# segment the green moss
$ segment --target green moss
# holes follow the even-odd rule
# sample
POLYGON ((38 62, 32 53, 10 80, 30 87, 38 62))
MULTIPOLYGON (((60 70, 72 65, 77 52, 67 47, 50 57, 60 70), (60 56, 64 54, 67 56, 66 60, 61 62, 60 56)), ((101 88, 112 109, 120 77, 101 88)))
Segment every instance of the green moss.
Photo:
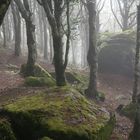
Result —
POLYGON ((84 74, 80 72, 70 72, 72 73, 75 78, 76 76, 76 80, 77 78, 80 82, 75 83, 71 86, 74 86, 72 87, 79 91, 82 95, 85 95, 85 89, 87 88, 88 84, 89 77, 87 73, 84 73, 84 74))
POLYGON ((34 87, 45 86, 54 86, 55 84, 55 83, 52 79, 48 77, 49 78, 45 77, 35 77, 29 76, 31 77, 27 77, 25 80, 25 85, 34 87))
POLYGON ((105 94, 102 92, 98 92, 98 97, 100 101, 105 101, 105 94))
POLYGON ((91 103, 74 89, 68 89, 68 87, 60 88, 54 88, 50 89, 47 93, 40 93, 36 95, 29 97, 25 97, 11 104, 5 106, 4 109, 8 117, 10 118, 13 129, 16 134, 17 138, 21 140, 25 140, 29 139, 32 140, 36 140, 42 138, 46 136, 55 140, 107 140, 109 137, 114 125, 114 120, 112 124, 112 120, 108 113, 95 104, 91 103))
POLYGON ((132 42, 135 43, 136 41, 136 32, 133 30, 126 30, 128 31, 114 33, 110 32, 105 32, 100 34, 98 42, 98 47, 99 51, 103 48, 108 46, 109 45, 108 42, 109 40, 123 38, 123 39, 127 39, 127 40, 132 42))
POLYGON ((112 115, 110 121, 107 123, 109 124, 104 127, 102 127, 104 128, 100 130, 102 131, 100 131, 98 137, 97 135, 98 138, 96 139, 101 140, 108 140, 111 134, 112 134, 112 130, 113 130, 115 125, 116 119, 114 115, 112 115))
POLYGON ((6 120, 4 119, 0 119, 0 140, 16 140, 16 139, 12 130, 11 127, 10 123, 6 120))
POLYGON ((132 40, 135 40, 136 38, 136 32, 133 30, 127 30, 123 32, 115 32, 117 33, 111 32, 107 32, 101 33, 99 37, 101 42, 103 42, 111 38, 115 38, 119 37, 120 38, 124 38, 122 37, 128 38, 132 40))
POLYGON ((39 140, 52 140, 52 139, 48 137, 44 137, 39 140))
MULTIPOLYGON (((54 80, 47 70, 46 70, 43 68, 38 64, 36 64, 34 69, 34 73, 35 75, 33 76, 38 77, 49 77, 54 80)), ((23 64, 21 67, 20 72, 22 75, 26 77, 26 64, 23 64)))
POLYGON ((135 119, 138 106, 138 104, 131 103, 127 105, 121 110, 121 112, 122 114, 129 118, 133 120, 135 119))
POLYGON ((37 64, 35 65, 34 72, 35 74, 33 78, 33 76, 27 77, 26 76, 26 64, 23 64, 21 67, 20 73, 27 78, 25 80, 25 85, 30 86, 36 87, 37 86, 53 86, 55 85, 55 81, 53 77, 43 68, 39 65, 37 64))
POLYGON ((80 81, 80 82, 86 84, 84 83, 88 83, 88 79, 89 79, 88 73, 74 72, 71 73, 80 81))

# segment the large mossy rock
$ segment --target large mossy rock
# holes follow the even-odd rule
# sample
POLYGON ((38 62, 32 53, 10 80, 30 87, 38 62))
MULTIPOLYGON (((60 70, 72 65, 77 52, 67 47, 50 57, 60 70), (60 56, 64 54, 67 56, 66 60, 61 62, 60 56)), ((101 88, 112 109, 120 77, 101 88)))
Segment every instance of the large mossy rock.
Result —
MULTIPOLYGON (((34 77, 51 77, 51 76, 47 70, 46 70, 38 64, 36 64, 34 70, 34 77)), ((20 73, 24 76, 26 77, 26 64, 22 64, 24 65, 21 65, 20 73)))
POLYGON ((102 108, 93 103, 91 103, 83 96, 75 90, 65 87, 61 89, 55 88, 56 89, 51 89, 45 93, 40 93, 36 95, 22 98, 15 102, 5 106, 1 112, 0 115, 9 118, 12 128, 12 129, 16 136, 17 140, 25 140, 29 139, 32 140, 36 140, 41 139, 47 137, 54 140, 109 140, 112 131, 115 123, 115 116, 110 117, 110 114, 102 108))
MULTIPOLYGON (((77 90, 82 94, 84 95, 85 91, 86 87, 87 89, 89 79, 88 74, 83 74, 82 72, 78 71, 77 72, 71 71, 66 71, 65 74, 68 85, 70 85, 77 90)), ((53 78, 55 78, 55 74, 56 73, 52 72, 50 73, 53 78)))
POLYGON ((34 76, 32 76, 26 77, 26 64, 23 64, 21 67, 20 73, 25 77, 25 85, 28 86, 36 87, 45 86, 54 86, 55 84, 55 79, 50 75, 48 71, 41 67, 40 65, 36 64, 34 70, 34 76))
POLYGON ((41 87, 45 86, 50 87, 55 86, 55 82, 52 78, 48 77, 34 77, 30 76, 26 78, 25 79, 25 84, 26 86, 37 87, 41 87))
POLYGON ((101 40, 99 43, 99 47, 100 49, 98 57, 99 61, 99 71, 101 72, 105 72, 115 74, 120 74, 132 76, 133 72, 134 59, 136 42, 136 33, 133 31, 125 31, 125 32, 113 34, 109 33, 105 33, 101 35, 101 40))

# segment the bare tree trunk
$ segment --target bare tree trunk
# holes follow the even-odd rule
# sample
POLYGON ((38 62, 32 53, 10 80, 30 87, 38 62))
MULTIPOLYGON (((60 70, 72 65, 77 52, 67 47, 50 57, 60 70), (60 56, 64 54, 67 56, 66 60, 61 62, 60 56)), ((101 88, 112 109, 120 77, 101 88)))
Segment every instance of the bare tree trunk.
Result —
MULTIPOLYGON (((54 63, 56 78, 56 82, 57 86, 65 86, 66 84, 65 73, 65 71, 67 64, 68 59, 69 45, 68 37, 67 43, 65 57, 65 61, 63 64, 63 45, 62 38, 63 40, 62 23, 62 15, 64 8, 65 1, 64 3, 62 0, 58 1, 54 0, 53 1, 37 0, 40 5, 42 5, 46 13, 46 15, 48 19, 48 21, 51 27, 53 41, 54 59, 54 63)), ((68 0, 65 2, 67 2, 66 4, 70 3, 69 2, 68 0)), ((67 37, 69 36, 68 34, 67 37)))
POLYGON ((88 17, 89 27, 89 49, 87 57, 88 62, 90 69, 90 76, 88 88, 85 92, 87 96, 88 97, 94 99, 98 98, 97 85, 97 56, 96 39, 96 1, 94 0, 91 1, 87 0, 87 7, 89 18, 88 17))
POLYGON ((136 49, 135 64, 135 68, 134 81, 133 92, 132 101, 133 103, 137 103, 138 107, 137 105, 137 111, 135 120, 134 125, 134 127, 132 133, 130 135, 130 139, 133 140, 140 140, 140 95, 138 96, 137 97, 138 91, 138 87, 139 75, 140 77, 139 72, 140 72, 139 67, 139 63, 140 47, 140 5, 138 6, 137 7, 137 42, 136 49))
POLYGON ((26 20, 26 27, 27 33, 26 31, 27 37, 27 41, 28 51, 28 55, 27 68, 26 72, 27 76, 34 76, 34 68, 36 60, 37 54, 36 46, 35 37, 35 25, 33 25, 31 18, 29 21, 28 19, 28 23, 26 20))
POLYGON ((14 22, 14 26, 15 40, 15 56, 20 56, 21 52, 21 21, 19 12, 15 4, 14 3, 13 1, 11 4, 11 5, 13 17, 14 22))
POLYGON ((44 9, 40 9, 42 10, 43 23, 44 37, 44 58, 48 63, 49 59, 49 55, 48 51, 49 45, 48 47, 49 42, 49 39, 48 32, 47 32, 49 24, 47 20, 47 17, 46 17, 44 9))
POLYGON ((46 22, 44 20, 44 25, 43 23, 44 27, 44 59, 48 61, 49 60, 48 53, 48 42, 49 40, 48 39, 47 26, 46 22))
POLYGON ((72 40, 71 42, 72 54, 72 63, 75 67, 76 65, 76 56, 75 52, 76 54, 75 44, 75 40, 72 40))
POLYGON ((28 53, 28 57, 26 71, 26 76, 34 76, 34 70, 37 54, 36 46, 35 37, 35 25, 33 23, 33 16, 30 10, 30 9, 29 5, 28 0, 24 0, 23 3, 19 0, 15 0, 16 3, 20 12, 26 23, 26 31, 27 39, 28 53))
POLYGON ((43 13, 44 12, 42 6, 41 8, 38 4, 38 12, 39 16, 38 14, 39 18, 39 35, 40 33, 39 37, 40 35, 39 40, 40 48, 39 49, 42 54, 43 52, 45 39, 43 35, 43 32, 45 32, 44 27, 44 21, 45 17, 43 13))
POLYGON ((140 60, 140 6, 138 6, 137 19, 137 39, 136 44, 137 42, 136 47, 135 63, 134 76, 133 94, 132 97, 132 102, 135 103, 137 102, 138 86, 140 74, 140 71, 139 66, 140 62, 139 58, 140 60))
MULTIPOLYGON (((53 57, 55 56, 53 55, 54 54, 54 51, 53 51, 53 39, 52 39, 52 32, 51 32, 51 28, 49 27, 49 33, 50 35, 49 35, 49 44, 50 44, 50 62, 53 63, 53 57)), ((49 25, 50 26, 50 25, 49 25)))
POLYGON ((7 44, 6 46, 7 38, 6 40, 6 35, 5 22, 2 23, 3 35, 3 47, 6 48, 7 44))

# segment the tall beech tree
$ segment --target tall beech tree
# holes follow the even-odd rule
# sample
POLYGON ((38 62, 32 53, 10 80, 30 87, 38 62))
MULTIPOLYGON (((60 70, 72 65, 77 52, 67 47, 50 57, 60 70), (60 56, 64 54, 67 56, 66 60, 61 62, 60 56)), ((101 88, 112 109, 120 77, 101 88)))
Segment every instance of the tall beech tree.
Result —
POLYGON ((140 132, 140 93, 138 96, 138 87, 140 75, 139 76, 140 72, 139 66, 140 62, 140 59, 139 61, 140 57, 140 5, 138 5, 137 8, 137 41, 136 48, 135 63, 135 68, 134 79, 133 92, 132 101, 133 103, 138 105, 137 108, 136 116, 134 124, 134 127, 132 132, 130 136, 130 139, 133 140, 139 140, 140 138, 140 134, 139 136, 140 132))
POLYGON ((20 0, 15 0, 15 2, 17 5, 20 12, 22 16, 25 21, 26 25, 26 32, 27 38, 28 54, 28 58, 27 62, 25 75, 28 76, 34 76, 34 68, 36 60, 37 54, 36 44, 35 37, 35 25, 33 23, 33 13, 32 13, 29 5, 28 0, 24 0, 23 2, 20 0))
POLYGON ((65 71, 68 61, 69 43, 70 34, 69 13, 69 0, 37 0, 40 5, 43 6, 44 9, 49 23, 51 27, 53 41, 54 57, 54 64, 55 68, 56 80, 57 86, 64 86, 66 83, 65 75, 65 71), (63 61, 63 41, 63 34, 64 36, 62 25, 63 24, 62 17, 63 13, 65 9, 65 6, 67 11, 66 17, 67 15, 67 29, 68 27, 67 34, 67 41, 66 45, 65 60, 63 61))
POLYGON ((137 9, 138 9, 137 12, 137 33, 136 48, 135 62, 134 75, 134 80, 133 89, 132 102, 135 103, 137 102, 137 96, 139 91, 138 90, 139 81, 140 77, 140 67, 139 69, 140 63, 140 4, 137 9))
POLYGON ((21 52, 21 19, 19 11, 17 7, 14 2, 13 0, 11 3, 11 8, 13 16, 14 26, 15 41, 15 56, 20 56, 21 52))
POLYGON ((85 90, 86 94, 89 98, 93 98, 94 99, 98 98, 97 83, 97 71, 98 67, 97 62, 97 48, 96 39, 97 41, 96 36, 96 0, 87 0, 86 2, 87 12, 88 10, 88 15, 89 31, 89 48, 88 52, 87 59, 90 69, 90 77, 89 82, 88 89, 85 90))

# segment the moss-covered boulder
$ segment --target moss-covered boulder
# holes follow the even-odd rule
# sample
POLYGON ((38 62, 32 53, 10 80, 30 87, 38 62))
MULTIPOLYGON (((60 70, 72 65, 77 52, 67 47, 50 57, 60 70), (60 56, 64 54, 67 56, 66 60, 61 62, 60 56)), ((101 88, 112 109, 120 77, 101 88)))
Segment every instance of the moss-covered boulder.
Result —
POLYGON ((15 136, 11 128, 11 124, 4 118, 0 118, 0 140, 16 140, 15 136))
POLYGON ((35 87, 46 86, 50 86, 48 87, 53 86, 55 85, 55 81, 53 80, 51 79, 53 78, 47 77, 49 78, 43 77, 34 77, 30 76, 30 77, 25 78, 25 85, 35 87))
POLYGON ((120 74, 132 76, 133 74, 133 69, 135 52, 136 40, 136 32, 132 31, 125 31, 125 32, 113 34, 106 33, 101 35, 101 40, 99 46, 100 49, 98 57, 99 63, 99 72, 103 72, 116 74, 120 74))
POLYGON ((83 96, 75 90, 65 87, 61 89, 56 88, 51 89, 45 93, 40 93, 36 95, 22 98, 15 102, 5 106, 3 112, 5 113, 0 113, 0 116, 3 115, 7 116, 10 120, 12 128, 15 134, 17 139, 24 140, 30 139, 31 140, 37 140, 46 137, 50 138, 54 140, 108 140, 112 131, 114 126, 115 120, 114 116, 110 118, 110 114, 102 108, 93 103, 91 103, 83 96))
MULTIPOLYGON (((76 74, 80 75, 77 73, 75 73, 71 71, 66 71, 65 73, 66 79, 69 84, 80 84, 84 82, 78 78, 79 77, 74 74, 76 74)), ((50 73, 53 78, 55 78, 55 72, 52 72, 50 73)))
MULTIPOLYGON (((82 94, 84 95, 84 92, 88 85, 88 81, 89 77, 88 79, 88 74, 84 74, 79 71, 76 72, 72 71, 66 71, 65 74, 68 85, 70 85, 77 90, 82 94)), ((49 73, 51 74, 54 79, 55 77, 55 73, 53 72, 49 73)))
MULTIPOLYGON (((34 70, 34 77, 51 77, 52 79, 52 77, 47 70, 46 70, 38 64, 36 64, 34 70)), ((24 65, 21 65, 20 73, 24 76, 26 77, 26 64, 22 64, 24 65)))
POLYGON ((26 77, 26 64, 23 64, 21 67, 20 73, 25 77, 25 85, 28 86, 36 87, 45 86, 51 86, 55 85, 55 79, 50 75, 48 71, 41 67, 40 65, 36 64, 34 70, 34 76, 32 76, 26 77))

